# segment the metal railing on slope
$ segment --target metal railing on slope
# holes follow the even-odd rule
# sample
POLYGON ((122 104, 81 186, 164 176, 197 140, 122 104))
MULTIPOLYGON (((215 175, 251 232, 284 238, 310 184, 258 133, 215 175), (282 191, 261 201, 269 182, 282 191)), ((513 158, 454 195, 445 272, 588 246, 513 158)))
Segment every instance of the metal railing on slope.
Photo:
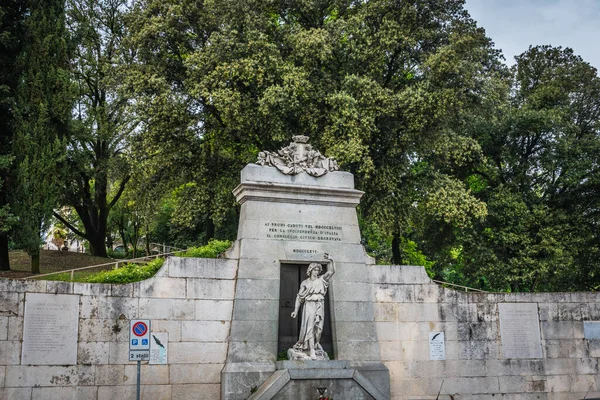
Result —
POLYGON ((148 256, 140 257, 132 259, 122 259, 107 263, 73 269, 58 271, 53 272, 49 273, 20 278, 21 280, 36 279, 42 277, 54 275, 64 273, 70 273, 70 281, 73 281, 75 272, 80 271, 91 269, 100 268, 114 265, 114 269, 119 268, 119 265, 122 264, 134 263, 144 261, 150 261, 150 260, 175 254, 187 251, 182 249, 177 251, 164 253, 153 254, 148 256))
POLYGON ((488 293, 492 293, 487 291, 473 288, 461 285, 451 283, 442 281, 434 280, 432 279, 433 282, 443 285, 446 285, 460 288, 465 290, 465 292, 474 291, 472 292, 488 293))

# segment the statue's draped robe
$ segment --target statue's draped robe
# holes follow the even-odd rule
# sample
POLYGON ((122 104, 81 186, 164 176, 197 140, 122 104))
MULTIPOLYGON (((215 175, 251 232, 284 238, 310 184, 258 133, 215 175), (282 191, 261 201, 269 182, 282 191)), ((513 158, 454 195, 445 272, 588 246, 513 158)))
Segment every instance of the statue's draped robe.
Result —
POLYGON ((324 323, 324 300, 328 287, 328 282, 320 276, 313 280, 309 279, 304 280, 301 284, 298 296, 300 302, 304 304, 302 313, 301 326, 299 337, 299 341, 294 345, 294 349, 305 351, 309 349, 308 343, 309 338, 314 337, 315 349, 321 349, 319 343, 323 329, 324 323))

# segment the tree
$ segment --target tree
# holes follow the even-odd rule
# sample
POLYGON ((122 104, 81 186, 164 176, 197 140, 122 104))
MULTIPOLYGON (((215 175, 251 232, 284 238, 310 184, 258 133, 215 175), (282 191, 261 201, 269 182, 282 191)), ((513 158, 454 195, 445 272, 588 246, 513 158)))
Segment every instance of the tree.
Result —
POLYGON ((15 157, 15 183, 11 188, 12 206, 18 220, 18 228, 14 232, 15 240, 31 255, 31 269, 33 273, 39 273, 39 256, 42 232, 47 228, 54 208, 57 204, 57 188, 59 177, 58 171, 64 156, 64 140, 68 135, 72 103, 71 88, 68 73, 69 63, 68 46, 64 21, 64 5, 62 1, 45 1, 31 0, 27 5, 29 14, 24 24, 25 31, 23 49, 18 59, 22 73, 19 79, 15 109, 15 135, 13 147, 13 153, 15 157))
POLYGON ((124 93, 115 91, 115 82, 122 78, 118 67, 128 59, 128 52, 122 41, 125 34, 123 19, 127 4, 127 0, 69 0, 67 9, 69 26, 76 44, 73 75, 79 89, 79 96, 77 101, 75 126, 68 145, 67 175, 63 189, 64 202, 75 209, 84 227, 83 231, 78 229, 58 213, 53 214, 74 232, 89 242, 92 255, 106 257, 106 241, 109 213, 121 196, 130 178, 128 163, 125 153, 128 145, 127 139, 137 123, 127 114, 128 98, 124 93), (110 198, 111 190, 114 195, 110 198))
POLYGON ((13 158, 11 149, 15 126, 14 115, 14 106, 20 69, 17 63, 22 47, 22 41, 26 9, 23 1, 14 0, 4 2, 0 7, 0 270, 10 270, 8 251, 8 232, 12 226, 13 218, 8 201, 7 193, 10 185, 10 174, 13 158))
POLYGON ((489 213, 487 218, 472 229, 465 231, 462 243, 465 272, 473 277, 474 285, 484 281, 489 289, 517 291, 554 290, 597 290, 599 286, 598 272, 600 268, 597 257, 600 253, 598 224, 600 160, 600 80, 596 70, 569 49, 537 46, 517 57, 517 63, 512 72, 512 88, 503 105, 496 108, 493 118, 474 120, 471 131, 482 147, 487 161, 476 167, 471 182, 478 187, 477 196, 487 203, 489 213))
MULTIPOLYGON (((292 134, 308 134, 312 144, 327 155, 336 157, 344 167, 357 175, 357 186, 368 193, 360 207, 364 218, 378 222, 397 242, 410 224, 414 201, 428 203, 433 211, 448 218, 480 217, 486 211, 480 201, 473 197, 450 165, 430 162, 434 154, 447 150, 458 140, 462 145, 452 153, 454 165, 477 158, 481 152, 476 142, 460 133, 460 112, 476 106, 487 76, 502 68, 491 43, 465 12, 462 1, 332 1, 274 2, 252 1, 243 3, 145 0, 138 3, 128 22, 137 51, 136 62, 129 74, 128 83, 136 88, 138 111, 146 125, 141 134, 170 149, 184 147, 181 151, 158 152, 141 140, 152 155, 177 172, 164 175, 181 177, 179 184, 192 183, 199 213, 206 216, 207 238, 211 235, 211 226, 223 227, 235 208, 230 191, 237 185, 239 169, 253 160, 260 149, 274 150, 289 141, 292 134), (455 208, 448 210, 443 198, 430 195, 445 189, 455 208)), ((400 259, 396 250, 394 260, 400 259)))

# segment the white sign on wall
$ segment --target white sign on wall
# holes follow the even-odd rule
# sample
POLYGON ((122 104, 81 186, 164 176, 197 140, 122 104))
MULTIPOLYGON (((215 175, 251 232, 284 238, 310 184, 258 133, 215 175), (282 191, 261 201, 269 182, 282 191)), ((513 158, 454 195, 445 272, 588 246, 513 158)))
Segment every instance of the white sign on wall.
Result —
POLYGON ((25 306, 21 365, 77 365, 77 350, 79 303, 79 296, 74 295, 27 293, 25 299, 25 306))
POLYGON ((150 336, 150 355, 149 364, 167 364, 168 358, 168 332, 152 332, 150 336))
POLYGON ((430 360, 445 360, 445 341, 444 332, 430 332, 429 335, 430 360))

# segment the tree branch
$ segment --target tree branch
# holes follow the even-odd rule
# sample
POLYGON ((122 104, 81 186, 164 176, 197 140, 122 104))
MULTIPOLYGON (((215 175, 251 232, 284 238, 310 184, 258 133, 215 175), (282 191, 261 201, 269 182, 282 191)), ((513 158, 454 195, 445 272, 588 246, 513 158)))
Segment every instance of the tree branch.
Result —
POLYGON ((75 234, 87 240, 89 240, 88 236, 80 231, 76 228, 59 214, 57 212, 53 212, 54 217, 58 219, 60 221, 75 234))
POLYGON ((117 193, 108 206, 109 210, 114 206, 121 196, 124 190, 127 183, 130 179, 132 175, 128 175, 121 181, 118 192, 117 193))

